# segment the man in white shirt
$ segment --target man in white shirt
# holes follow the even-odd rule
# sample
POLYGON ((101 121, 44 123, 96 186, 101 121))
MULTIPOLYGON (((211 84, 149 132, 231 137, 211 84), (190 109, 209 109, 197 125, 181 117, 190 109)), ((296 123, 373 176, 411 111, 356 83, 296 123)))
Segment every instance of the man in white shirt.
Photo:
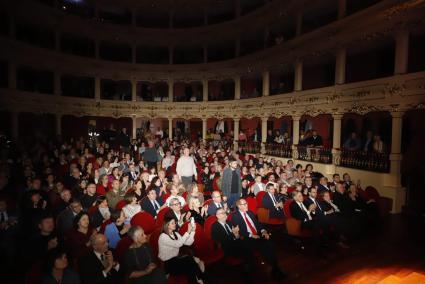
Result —
POLYGON ((195 163, 192 157, 190 157, 190 151, 188 147, 185 147, 183 151, 183 156, 181 156, 177 162, 176 171, 182 182, 185 186, 189 185, 193 182, 193 178, 197 179, 197 171, 195 163))
POLYGON ((171 155, 171 151, 169 150, 167 150, 165 156, 162 161, 162 168, 166 170, 167 171, 175 162, 175 156, 171 155))

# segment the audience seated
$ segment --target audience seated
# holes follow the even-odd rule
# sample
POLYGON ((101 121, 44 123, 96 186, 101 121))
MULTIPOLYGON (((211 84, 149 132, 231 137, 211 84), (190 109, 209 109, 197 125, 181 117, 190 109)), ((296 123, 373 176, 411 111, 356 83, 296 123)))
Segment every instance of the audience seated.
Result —
MULTIPOLYGON (((348 247, 344 244, 346 236, 351 241, 361 237, 379 221, 376 199, 359 194, 359 183, 354 184, 347 172, 340 181, 339 174, 334 174, 330 183, 325 176, 313 171, 312 165, 294 165, 294 160, 284 162, 259 155, 247 155, 246 148, 234 153, 224 133, 216 133, 212 142, 185 139, 179 132, 177 141, 148 135, 131 148, 116 142, 109 144, 99 139, 64 141, 45 145, 46 150, 35 148, 48 158, 42 163, 23 154, 21 164, 17 165, 15 190, 6 188, 0 197, 0 253, 12 263, 1 262, 0 268, 10 267, 22 256, 25 273, 44 260, 46 269, 42 283, 167 283, 165 275, 185 275, 190 284, 205 281, 204 264, 192 254, 201 251, 205 241, 216 242, 222 249, 226 257, 240 258, 244 264, 244 283, 252 281, 250 275, 256 265, 255 256, 259 254, 272 267, 272 276, 278 280, 285 276, 277 264, 277 252, 272 242, 285 241, 277 238, 272 241, 268 232, 248 208, 246 199, 250 199, 250 209, 255 212, 259 206, 268 209, 270 218, 277 218, 283 223, 291 217, 299 221, 300 227, 311 231, 313 245, 321 250, 333 239, 342 247, 348 247), (144 221, 150 215, 158 221, 149 220, 153 228, 130 227, 129 223, 136 214, 144 221), (145 232, 159 239, 152 247, 154 251, 159 247, 159 254, 154 254, 147 244, 145 232), (211 226, 211 236, 205 238, 198 232, 207 232, 206 226, 211 226), (181 164, 176 175, 177 165, 181 157, 188 162, 181 164), (28 245, 19 244, 28 235, 28 245), (187 232, 180 235, 177 230, 187 228, 187 232), (115 260, 112 252, 118 256, 121 264, 115 260), (187 223, 194 219, 196 228, 187 223), (218 219, 212 226, 210 217, 218 219), (16 211, 8 204, 17 204, 16 211), (162 260, 165 272, 160 268, 162 260)), ((321 146, 320 137, 314 133, 306 139, 306 145, 321 146)), ((283 141, 278 132, 273 140, 283 141)))

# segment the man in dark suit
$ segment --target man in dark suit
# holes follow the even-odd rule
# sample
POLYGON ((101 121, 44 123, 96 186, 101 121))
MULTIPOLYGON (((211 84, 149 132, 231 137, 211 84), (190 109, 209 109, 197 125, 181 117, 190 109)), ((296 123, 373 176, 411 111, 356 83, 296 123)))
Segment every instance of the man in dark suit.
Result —
POLYGON ((265 194, 262 200, 262 205, 269 210, 269 217, 272 218, 276 218, 280 219, 284 217, 283 208, 283 203, 281 202, 277 202, 277 196, 275 193, 275 185, 272 183, 268 183, 266 186, 267 194, 265 194))
POLYGON ((365 152, 371 152, 373 149, 373 135, 372 131, 367 131, 366 136, 362 144, 361 150, 365 152))
POLYGON ((102 234, 96 234, 91 237, 90 243, 93 249, 86 255, 80 259, 79 265, 80 273, 82 284, 107 284, 118 283, 118 277, 120 266, 113 258, 112 252, 108 250, 108 243, 106 237, 102 234))
POLYGON ((56 222, 57 226, 57 232, 60 237, 62 237, 66 235, 69 231, 73 229, 73 221, 75 216, 83 210, 81 202, 77 199, 73 199, 68 207, 58 215, 56 222))
POLYGON ((258 221, 255 216, 252 212, 248 210, 248 205, 245 199, 240 199, 236 201, 236 205, 237 209, 233 215, 232 220, 233 226, 238 226, 240 236, 244 241, 248 247, 259 251, 263 257, 272 267, 272 274, 273 278, 278 279, 286 277, 286 274, 282 272, 278 265, 276 256, 275 251, 274 244, 271 242, 269 233, 264 229, 258 221))
POLYGON ((328 183, 328 179, 326 177, 322 177, 319 179, 318 192, 320 195, 323 192, 327 191, 327 192, 331 191, 331 190, 328 183))
POLYGON ((162 209, 163 205, 162 199, 157 200, 157 196, 155 188, 151 188, 148 193, 146 198, 143 198, 141 202, 141 206, 142 210, 143 210, 150 214, 151 214, 155 219, 160 209, 162 209))
POLYGON ((323 140, 321 136, 317 134, 317 131, 315 130, 312 131, 312 136, 306 139, 306 145, 310 147, 314 147, 323 146, 323 140))
POLYGON ((244 268, 246 273, 252 272, 251 268, 253 267, 253 252, 251 248, 247 246, 245 242, 240 238, 239 230, 239 226, 233 226, 230 221, 226 221, 228 216, 226 212, 223 208, 219 208, 216 212, 217 221, 212 225, 212 236, 213 240, 220 244, 226 256, 233 256, 238 257, 243 259, 245 264, 244 268))
POLYGON ((93 228, 97 228, 101 226, 103 222, 107 220, 108 219, 104 217, 110 215, 110 212, 113 210, 108 206, 108 202, 105 196, 99 196, 97 202, 96 201, 97 206, 96 210, 90 215, 90 224, 93 228))
POLYGON ((226 203, 222 201, 221 193, 218 191, 213 191, 211 195, 213 202, 211 202, 208 206, 207 212, 209 216, 213 216, 216 215, 216 211, 221 208, 224 208, 225 211, 227 211, 227 207, 228 208, 226 203))

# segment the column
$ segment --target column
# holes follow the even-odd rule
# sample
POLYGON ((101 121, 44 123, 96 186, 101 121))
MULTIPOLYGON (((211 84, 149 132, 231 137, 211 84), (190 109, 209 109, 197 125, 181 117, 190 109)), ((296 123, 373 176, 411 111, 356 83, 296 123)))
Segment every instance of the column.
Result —
POLYGON ((173 102, 174 90, 174 80, 173 78, 169 78, 168 81, 168 100, 169 102, 173 102))
POLYGON ((300 116, 292 116, 293 125, 292 144, 292 156, 294 159, 298 158, 298 155, 297 146, 299 143, 299 128, 300 116))
POLYGON ((59 96, 60 96, 62 92, 61 87, 61 72, 57 71, 54 74, 54 95, 59 96))
POLYGON ((338 49, 336 56, 335 75, 335 83, 336 85, 345 84, 346 70, 346 49, 344 48, 339 50, 338 49))
POLYGON ((269 71, 264 71, 262 75, 263 85, 262 83, 263 89, 262 95, 265 96, 269 96, 270 92, 270 75, 269 71))
POLYGON ((345 17, 346 15, 346 0, 338 0, 338 19, 341 19, 345 17))
POLYGON ((302 89, 302 84, 303 68, 303 64, 301 60, 297 60, 295 63, 294 68, 294 90, 297 91, 301 91, 302 89))
POLYGON ((334 165, 339 165, 341 150, 341 131, 342 119, 343 115, 341 114, 333 114, 333 144, 332 148, 333 162, 334 165))
POLYGON ((204 142, 206 141, 207 129, 207 118, 202 118, 202 138, 204 142))
POLYGON ((169 133, 168 131, 169 139, 172 140, 173 140, 173 118, 168 118, 168 127, 169 133))
POLYGON ((232 119, 234 120, 234 150, 236 151, 238 150, 238 146, 239 130, 240 118, 236 118, 232 119))
POLYGON ((95 78, 95 99, 96 101, 100 101, 101 97, 101 92, 100 88, 101 90, 100 78, 101 77, 97 76, 95 78))
POLYGON ((137 119, 135 115, 133 115, 132 118, 132 139, 136 139, 137 138, 136 133, 137 135, 137 119))
POLYGON ((208 101, 208 81, 209 80, 205 79, 203 81, 203 101, 208 101))
POLYGON ((17 78, 16 80, 17 74, 17 67, 15 62, 11 61, 9 61, 8 64, 8 85, 9 89, 16 89, 17 87, 17 78))
POLYGON ((303 18, 303 14, 302 12, 298 12, 296 16, 296 33, 295 31, 296 36, 297 36, 301 35, 302 31, 302 24, 303 18))
POLYGON ((268 117, 262 117, 261 120, 262 125, 261 129, 262 131, 261 142, 261 153, 264 154, 265 152, 265 145, 267 138, 267 125, 268 117))
POLYGON ((62 125, 61 121, 62 117, 62 114, 56 114, 55 118, 56 120, 55 127, 56 125, 56 136, 61 136, 62 134, 62 125))
POLYGON ((17 141, 19 137, 19 113, 17 112, 11 112, 11 129, 12 139, 15 141, 17 141))
POLYGON ((132 101, 135 102, 137 101, 137 81, 134 77, 131 81, 131 87, 132 87, 131 89, 132 101))
POLYGON ((235 100, 239 100, 241 95, 241 77, 239 76, 234 79, 235 81, 235 100))
POLYGON ((402 122, 403 112, 391 112, 392 120, 392 133, 390 161, 390 173, 385 175, 384 180, 384 187, 381 195, 387 196, 393 199, 392 213, 400 213, 405 203, 405 199, 406 195, 405 190, 401 185, 401 162, 402 158, 401 149, 402 127, 402 122))
POLYGON ((334 114, 332 115, 333 119, 333 149, 340 149, 341 147, 341 130, 342 116, 344 115, 338 114, 334 114))
POLYGON ((409 35, 408 31, 403 30, 396 32, 395 45, 396 45, 395 50, 395 67, 394 74, 403 74, 407 73, 408 62, 409 44, 409 35))

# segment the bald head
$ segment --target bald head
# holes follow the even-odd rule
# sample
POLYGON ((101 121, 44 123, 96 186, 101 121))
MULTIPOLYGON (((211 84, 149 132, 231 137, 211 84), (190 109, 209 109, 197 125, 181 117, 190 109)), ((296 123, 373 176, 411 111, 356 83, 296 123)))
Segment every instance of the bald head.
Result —
POLYGON ((99 253, 105 253, 108 249, 108 242, 105 236, 105 235, 99 233, 91 236, 90 241, 91 244, 93 248, 93 250, 99 253))

